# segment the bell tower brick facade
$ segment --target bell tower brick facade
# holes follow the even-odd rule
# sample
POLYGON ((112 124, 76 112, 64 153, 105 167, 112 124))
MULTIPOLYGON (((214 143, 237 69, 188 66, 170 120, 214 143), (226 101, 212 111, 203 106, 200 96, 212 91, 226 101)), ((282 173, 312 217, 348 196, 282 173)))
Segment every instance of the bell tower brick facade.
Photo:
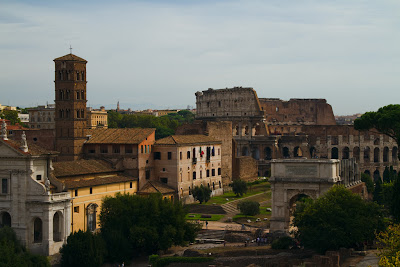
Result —
POLYGON ((86 65, 87 61, 81 58, 76 56, 71 53, 59 58, 54 59, 55 65, 55 118, 56 140, 56 149, 60 154, 57 160, 62 161, 76 160, 82 157, 82 148, 86 138, 87 121, 86 118, 86 104, 87 100, 86 95, 86 65))

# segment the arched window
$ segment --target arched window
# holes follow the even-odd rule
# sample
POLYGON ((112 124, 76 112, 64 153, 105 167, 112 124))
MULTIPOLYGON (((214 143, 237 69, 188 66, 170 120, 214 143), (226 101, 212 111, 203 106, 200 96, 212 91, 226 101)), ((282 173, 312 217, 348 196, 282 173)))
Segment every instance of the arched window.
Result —
POLYGON ((260 152, 259 154, 259 149, 258 147, 254 147, 252 151, 252 156, 255 160, 259 160, 260 154, 259 156, 260 152))
POLYGON ((0 220, 0 227, 4 226, 8 226, 11 227, 11 217, 9 213, 7 212, 2 212, 0 218, 1 222, 0 220))
POLYGON ((369 163, 370 161, 370 149, 367 145, 367 147, 365 147, 364 152, 364 162, 369 163))
POLYGON ((80 98, 80 92, 78 91, 76 91, 76 99, 79 100, 80 98))
POLYGON ((272 158, 272 151, 270 147, 266 147, 265 150, 265 160, 271 160, 272 158))
POLYGON ((214 191, 215 189, 215 183, 213 181, 212 185, 214 191))
POLYGON ((317 152, 315 147, 310 147, 309 151, 310 149, 310 157, 312 158, 316 158, 316 152, 317 152))
POLYGON ((297 145, 294 149, 294 155, 293 153, 294 157, 302 157, 303 155, 301 148, 298 146, 297 145))
POLYGON ((349 148, 348 147, 344 147, 342 153, 342 159, 349 159, 349 148))
POLYGON ((97 209, 98 205, 94 203, 92 203, 88 205, 87 210, 87 229, 90 231, 94 231, 97 227, 96 218, 97 220, 97 209))
POLYGON ((283 157, 286 158, 290 158, 289 148, 287 147, 283 147, 283 157))
POLYGON ((380 150, 377 146, 374 150, 374 162, 379 162, 380 150))
POLYGON ((81 99, 84 100, 85 99, 84 92, 82 89, 81 94, 81 99))
POLYGON ((249 151, 248 153, 248 147, 246 146, 245 145, 242 149, 242 156, 248 156, 249 151))
POLYGON ((358 163, 360 160, 360 148, 358 147, 354 147, 353 150, 353 156, 356 160, 358 163))
POLYGON ((338 159, 338 153, 339 155, 338 150, 338 149, 337 147, 333 147, 331 150, 331 159, 338 159))
POLYGON ((389 156, 388 158, 389 153, 389 149, 388 147, 384 147, 383 152, 383 162, 388 162, 389 160, 389 156))
POLYGON ((53 217, 53 241, 57 242, 62 241, 63 237, 62 233, 63 231, 63 217, 61 212, 59 211, 55 213, 53 217))
POLYGON ((398 158, 398 149, 395 145, 392 149, 392 160, 393 162, 397 162, 398 158))
POLYGON ((39 218, 35 218, 34 223, 34 243, 41 243, 42 241, 42 235, 43 237, 42 228, 42 220, 39 218))

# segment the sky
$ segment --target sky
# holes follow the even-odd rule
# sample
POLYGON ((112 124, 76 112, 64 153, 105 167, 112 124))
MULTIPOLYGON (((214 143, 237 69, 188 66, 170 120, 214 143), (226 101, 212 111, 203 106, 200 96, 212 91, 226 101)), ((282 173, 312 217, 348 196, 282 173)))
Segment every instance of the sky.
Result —
POLYGON ((134 110, 195 107, 195 92, 212 88, 217 89, 236 86, 253 87, 260 98, 279 98, 285 100, 292 98, 325 98, 332 107, 335 115, 347 115, 377 110, 381 106, 400 103, 400 0, 363 1, 353 0, 234 0, 230 1, 190 0, 166 1, 90 0, 82 1, 0 0, 0 104, 24 107, 30 107, 54 102, 54 59, 69 53, 72 45, 72 53, 87 60, 87 90, 88 106, 114 108, 119 100, 121 108, 134 110))

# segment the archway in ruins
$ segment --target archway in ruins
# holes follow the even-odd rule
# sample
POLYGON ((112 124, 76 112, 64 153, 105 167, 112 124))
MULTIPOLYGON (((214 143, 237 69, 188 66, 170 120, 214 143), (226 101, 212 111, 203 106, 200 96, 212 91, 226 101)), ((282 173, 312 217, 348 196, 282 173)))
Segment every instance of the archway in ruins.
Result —
POLYGON ((340 183, 339 170, 339 160, 302 159, 278 159, 271 162, 271 167, 272 171, 270 180, 272 195, 272 212, 270 228, 270 232, 279 231, 289 232, 290 228, 291 217, 296 209, 297 201, 306 197, 313 199, 317 198, 329 190, 335 184, 340 183))

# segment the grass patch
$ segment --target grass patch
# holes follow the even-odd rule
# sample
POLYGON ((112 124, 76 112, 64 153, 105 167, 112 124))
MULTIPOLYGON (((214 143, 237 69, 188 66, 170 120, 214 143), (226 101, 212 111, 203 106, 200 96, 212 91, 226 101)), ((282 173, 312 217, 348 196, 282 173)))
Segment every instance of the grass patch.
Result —
POLYGON ((218 221, 224 217, 224 215, 215 214, 211 215, 211 218, 201 218, 201 215, 203 214, 195 214, 191 213, 193 214, 187 214, 185 218, 187 220, 192 220, 209 221, 218 221), (193 217, 189 217, 189 215, 195 216, 193 217))
MULTIPOLYGON (((204 204, 208 205, 219 204, 219 205, 224 204, 228 202, 240 199, 261 193, 269 190, 270 188, 270 183, 267 181, 263 182, 260 182, 254 185, 250 186, 248 184, 248 190, 246 194, 241 197, 237 197, 233 192, 234 191, 227 192, 222 195, 213 197, 206 203, 204 204)), ((257 201, 259 200, 254 200, 257 201)))

